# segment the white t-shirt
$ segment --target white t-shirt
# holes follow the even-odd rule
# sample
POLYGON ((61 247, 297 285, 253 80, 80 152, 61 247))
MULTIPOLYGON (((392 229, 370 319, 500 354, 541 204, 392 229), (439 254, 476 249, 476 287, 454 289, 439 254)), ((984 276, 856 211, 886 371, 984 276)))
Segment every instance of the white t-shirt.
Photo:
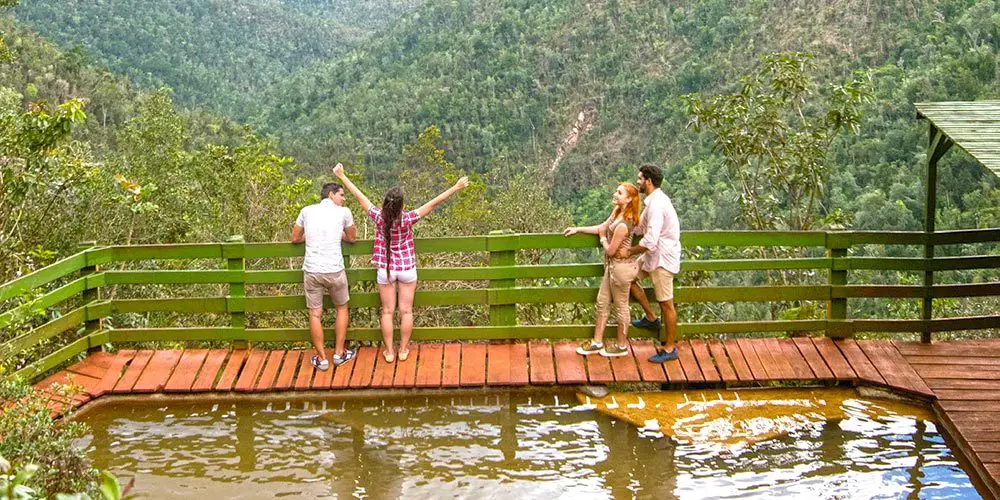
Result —
POLYGON ((341 243, 344 230, 354 225, 353 216, 349 208, 336 205, 331 199, 324 199, 320 203, 304 207, 300 212, 295 223, 304 229, 306 251, 303 266, 303 271, 311 273, 336 273, 344 270, 344 264, 341 243))

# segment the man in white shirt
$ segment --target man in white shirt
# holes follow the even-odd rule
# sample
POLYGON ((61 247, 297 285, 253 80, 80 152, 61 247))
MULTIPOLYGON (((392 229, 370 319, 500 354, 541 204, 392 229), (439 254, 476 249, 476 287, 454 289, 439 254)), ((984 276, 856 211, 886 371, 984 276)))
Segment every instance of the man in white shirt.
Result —
POLYGON ((663 178, 662 171, 656 165, 643 164, 638 171, 638 189, 645 194, 645 207, 634 230, 634 234, 642 236, 641 242, 630 250, 632 255, 640 254, 640 271, 636 282, 631 284, 631 291, 644 310, 645 317, 632 321, 633 326, 661 332, 663 344, 649 360, 658 364, 678 358, 678 351, 676 345, 677 317, 673 297, 673 279, 680 269, 681 252, 679 219, 669 198, 660 188, 663 178), (655 297, 660 306, 662 321, 656 315, 638 281, 651 276, 655 297))
POLYGON ((344 348, 348 322, 348 284, 341 245, 342 241, 352 243, 356 241, 356 228, 351 211, 345 207, 344 187, 336 183, 329 183, 322 186, 320 203, 302 208, 293 227, 291 240, 293 244, 305 242, 305 257, 303 265, 303 279, 306 301, 309 312, 310 334, 316 353, 312 358, 313 367, 325 372, 329 366, 324 347, 324 335, 322 325, 323 297, 326 292, 330 295, 336 310, 335 331, 335 351, 332 363, 337 366, 353 358, 356 352, 344 348))

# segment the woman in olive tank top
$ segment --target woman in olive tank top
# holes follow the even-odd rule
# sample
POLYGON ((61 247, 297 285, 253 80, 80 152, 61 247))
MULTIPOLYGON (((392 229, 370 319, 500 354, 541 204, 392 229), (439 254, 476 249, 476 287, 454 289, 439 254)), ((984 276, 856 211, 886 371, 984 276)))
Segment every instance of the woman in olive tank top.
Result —
POLYGON ((632 228, 638 223, 640 212, 639 190, 632 183, 621 183, 612 196, 614 208, 608 219, 600 225, 583 227, 569 227, 564 232, 565 236, 580 233, 599 235, 604 258, 605 268, 597 300, 594 338, 578 348, 577 352, 584 356, 597 353, 607 357, 625 356, 629 353, 628 342, 628 327, 630 323, 629 298, 629 287, 636 277, 639 269, 637 259, 629 256, 632 228), (611 304, 614 306, 617 325, 617 342, 605 345, 603 338, 611 304))

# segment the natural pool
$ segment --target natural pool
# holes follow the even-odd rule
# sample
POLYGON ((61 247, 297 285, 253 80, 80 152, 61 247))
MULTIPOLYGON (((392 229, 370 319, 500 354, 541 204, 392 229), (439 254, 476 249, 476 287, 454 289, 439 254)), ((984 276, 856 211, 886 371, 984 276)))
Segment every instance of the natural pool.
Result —
POLYGON ((398 498, 682 498, 981 498, 923 407, 860 396, 854 389, 824 389, 630 394, 595 401, 571 392, 519 392, 438 396, 345 397, 316 400, 176 400, 124 401, 99 405, 80 416, 93 430, 83 441, 99 467, 126 477, 135 475, 137 491, 156 498, 268 498, 279 496, 398 498))

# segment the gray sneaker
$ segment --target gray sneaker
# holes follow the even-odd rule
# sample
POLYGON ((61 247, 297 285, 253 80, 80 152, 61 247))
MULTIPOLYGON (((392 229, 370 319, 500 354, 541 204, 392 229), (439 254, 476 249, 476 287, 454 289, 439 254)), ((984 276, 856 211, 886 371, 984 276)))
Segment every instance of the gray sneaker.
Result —
POLYGON ((333 357, 333 365, 338 366, 350 360, 355 356, 356 352, 345 348, 344 354, 339 355, 335 354, 333 357))
POLYGON ((603 348, 603 344, 592 342, 594 341, 588 341, 576 349, 576 351, 578 354, 586 356, 599 353, 603 348))
POLYGON ((616 343, 612 344, 609 344, 599 351, 601 356, 608 357, 618 357, 625 356, 629 354, 629 350, 627 347, 621 346, 616 343))

